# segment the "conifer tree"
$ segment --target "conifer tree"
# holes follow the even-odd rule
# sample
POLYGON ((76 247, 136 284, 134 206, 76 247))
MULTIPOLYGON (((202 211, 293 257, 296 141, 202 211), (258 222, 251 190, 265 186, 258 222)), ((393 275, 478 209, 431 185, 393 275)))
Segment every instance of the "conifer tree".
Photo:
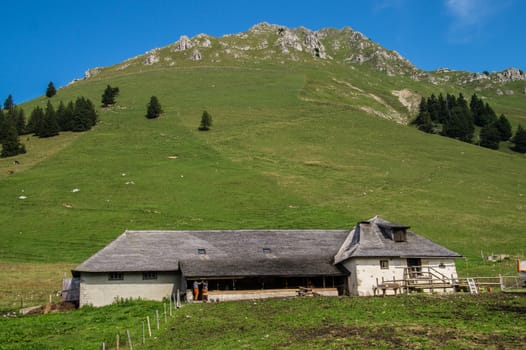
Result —
POLYGON ((498 129, 495 125, 495 123, 484 126, 480 132, 480 146, 492 149, 498 149, 501 138, 500 133, 498 129))
POLYGON ((6 122, 4 126, 5 130, 3 138, 1 142, 2 144, 2 150, 0 154, 1 157, 7 157, 14 156, 20 154, 26 153, 25 146, 19 142, 19 138, 16 129, 16 127, 13 121, 10 121, 4 118, 6 122))
POLYGON ((512 128, 510 123, 506 117, 502 113, 499 119, 494 122, 495 127, 498 129, 501 141, 506 141, 510 139, 512 135, 512 128))
POLYGON ((41 124, 37 131, 37 135, 42 138, 50 137, 55 136, 59 134, 59 125, 58 125, 56 113, 53 106, 49 100, 48 101, 47 106, 44 115, 44 117, 41 124))
POLYGON ((4 103, 4 110, 8 110, 14 107, 15 106, 12 95, 10 94, 6 99, 4 103))
POLYGON ((0 143, 2 143, 7 133, 7 120, 4 114, 2 109, 0 107, 0 143))
POLYGON ((74 111, 73 117, 71 121, 71 130, 76 132, 80 132, 90 130, 96 123, 97 119, 97 115, 93 104, 90 100, 83 97, 79 97, 75 102, 74 111))
POLYGON ((104 107, 115 104, 115 98, 118 96, 119 92, 119 88, 117 87, 113 88, 109 85, 107 85, 107 87, 104 92, 101 99, 102 105, 104 107))
POLYGON ((515 135, 512 140, 512 141, 515 145, 512 149, 517 152, 522 153, 526 153, 526 130, 523 129, 522 125, 519 124, 516 131, 515 135))
POLYGON ((7 118, 13 121, 15 126, 17 130, 18 135, 22 135, 26 133, 25 130, 26 127, 25 114, 22 108, 18 106, 15 106, 8 110, 7 114, 7 118))
POLYGON ((212 125, 212 116, 205 110, 202 115, 200 125, 198 129, 201 131, 208 131, 212 125))
POLYGON ((53 82, 49 82, 46 92, 46 96, 49 98, 50 98, 56 95, 56 90, 53 82))
POLYGON ((26 127, 26 132, 28 133, 37 134, 43 122, 44 116, 45 115, 44 111, 40 106, 36 106, 31 113, 30 116, 28 123, 26 127))
POLYGON ((156 96, 152 96, 149 103, 148 102, 147 109, 146 118, 150 119, 154 119, 159 117, 162 113, 163 111, 161 105, 158 100, 156 96))

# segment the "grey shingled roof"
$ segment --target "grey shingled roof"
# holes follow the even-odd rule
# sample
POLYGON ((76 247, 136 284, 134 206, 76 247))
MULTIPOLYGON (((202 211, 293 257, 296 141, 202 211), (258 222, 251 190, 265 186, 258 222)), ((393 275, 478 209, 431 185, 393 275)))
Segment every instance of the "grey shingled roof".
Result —
POLYGON ((342 271, 333 264, 334 256, 349 234, 349 230, 231 230, 229 231, 126 231, 114 241, 74 269, 73 273, 84 272, 119 272, 142 271, 176 271, 181 269, 186 277, 285 276, 300 276, 345 275, 342 271), (200 248, 206 249, 206 255, 197 254, 200 248), (262 248, 271 248, 271 253, 265 254, 262 248))
POLYGON ((407 229, 410 227, 392 223, 377 216, 366 222, 358 223, 351 232, 335 257, 335 265, 350 258, 363 257, 449 257, 453 258, 462 257, 457 253, 452 251, 410 231, 406 231, 406 242, 395 242, 392 238, 392 234, 393 228, 400 228, 407 229))

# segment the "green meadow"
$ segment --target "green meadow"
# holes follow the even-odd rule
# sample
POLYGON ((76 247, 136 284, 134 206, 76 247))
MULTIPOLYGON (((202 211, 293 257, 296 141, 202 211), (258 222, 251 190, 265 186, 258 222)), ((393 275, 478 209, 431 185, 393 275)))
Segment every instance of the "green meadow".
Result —
POLYGON ((10 350, 27 349, 101 349, 104 342, 106 349, 117 349, 115 338, 119 335, 119 349, 129 349, 128 331, 133 349, 382 349, 521 349, 526 339, 523 326, 526 321, 526 297, 501 294, 436 296, 424 295, 407 295, 387 298, 375 297, 351 298, 301 298, 185 305, 169 314, 169 303, 165 322, 163 303, 138 301, 120 303, 101 308, 86 307, 60 314, 33 315, 9 319, 0 319, 0 349, 10 350), (150 321, 152 336, 148 332, 148 317, 150 321), (159 329, 157 329, 156 311, 159 315, 159 329), (143 328, 145 341, 143 345, 143 328))
MULTIPOLYGON (((0 312, 46 302, 70 270, 128 229, 252 229, 275 228, 350 229, 359 221, 377 216, 408 225, 415 231, 465 256, 456 263, 461 276, 516 275, 514 256, 525 255, 523 218, 526 206, 526 157, 507 151, 494 151, 435 135, 428 135, 404 124, 412 115, 392 92, 407 89, 416 94, 473 92, 466 88, 460 91, 453 86, 435 86, 401 77, 390 77, 378 72, 341 66, 315 66, 297 63, 289 65, 203 66, 149 67, 120 74, 113 67, 95 77, 61 89, 52 100, 55 106, 84 95, 98 105, 106 84, 120 88, 116 106, 105 109, 98 107, 99 123, 88 133, 65 133, 50 139, 22 136, 29 153, 11 159, 0 159, 0 312), (152 95, 157 96, 165 112, 158 120, 145 119, 146 105, 152 95), (510 254, 511 260, 498 263, 484 263, 480 254, 510 254), (204 109, 214 117, 210 132, 197 131, 204 109), (381 116, 397 114, 398 123, 381 116)), ((184 306, 155 340, 142 348, 209 348, 417 348, 440 348, 445 338, 452 349, 466 343, 465 348, 494 347, 494 338, 513 349, 525 342, 518 328, 524 314, 524 297, 490 296, 481 299, 457 297, 450 299, 419 297, 379 299, 310 299, 184 306), (450 324, 459 311, 463 316, 450 324), (407 310, 419 310, 416 316, 407 310)), ((0 319, 0 349, 95 348, 129 326, 137 337, 144 316, 160 306, 156 303, 126 303, 99 309, 88 308, 67 313, 0 319)), ((485 94, 498 113, 508 114, 514 126, 526 118, 525 96, 500 96, 485 94)), ((44 97, 23 104, 27 117, 34 106, 48 103, 44 97)))

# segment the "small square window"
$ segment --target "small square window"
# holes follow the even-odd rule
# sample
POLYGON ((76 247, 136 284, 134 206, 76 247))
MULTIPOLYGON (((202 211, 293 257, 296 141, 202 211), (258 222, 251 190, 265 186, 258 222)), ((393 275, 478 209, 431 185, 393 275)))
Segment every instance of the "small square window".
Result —
POLYGON ((263 253, 266 254, 270 254, 272 252, 271 249, 272 248, 263 248, 263 253))
POLYGON ((202 248, 198 248, 200 249, 197 249, 197 251, 199 255, 203 255, 206 254, 206 249, 202 248))
POLYGON ((380 265, 381 269, 389 269, 389 261, 387 260, 380 260, 380 265))
POLYGON ((143 275, 143 280, 157 280, 157 272, 144 272, 143 275))
POLYGON ((122 272, 111 272, 110 274, 109 272, 108 280, 123 280, 123 276, 124 277, 122 272))

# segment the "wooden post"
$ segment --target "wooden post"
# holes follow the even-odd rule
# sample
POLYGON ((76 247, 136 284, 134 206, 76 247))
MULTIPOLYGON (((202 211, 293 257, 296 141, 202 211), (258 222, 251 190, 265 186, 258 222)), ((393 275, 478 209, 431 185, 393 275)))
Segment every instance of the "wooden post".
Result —
POLYGON ((172 307, 173 303, 172 302, 172 298, 170 297, 169 313, 170 317, 172 317, 172 307))
POLYGON ((120 339, 119 334, 116 334, 116 350, 119 350, 120 348, 120 339))
POLYGON ((176 298, 176 307, 179 308, 180 308, 181 304, 180 306, 180 291, 181 290, 177 289, 176 298))
POLYGON ((148 332, 150 338, 152 335, 151 328, 150 319, 148 315, 147 318, 147 320, 148 332))
POLYGON ((167 316, 166 307, 166 303, 163 303, 164 311, 164 322, 167 323, 167 316))
POLYGON ((157 309, 156 312, 156 326, 157 330, 161 329, 159 327, 159 313, 157 309))
POLYGON ((126 330, 127 333, 128 343, 129 350, 133 350, 133 347, 130 334, 129 330, 126 330))
POLYGON ((145 324, 143 320, 142 323, 142 344, 145 344, 145 324))
POLYGON ((51 306, 52 302, 52 296, 50 293, 49 298, 49 303, 51 306))
POLYGON ((102 345, 102 350, 106 350, 105 342, 103 342, 102 345))

